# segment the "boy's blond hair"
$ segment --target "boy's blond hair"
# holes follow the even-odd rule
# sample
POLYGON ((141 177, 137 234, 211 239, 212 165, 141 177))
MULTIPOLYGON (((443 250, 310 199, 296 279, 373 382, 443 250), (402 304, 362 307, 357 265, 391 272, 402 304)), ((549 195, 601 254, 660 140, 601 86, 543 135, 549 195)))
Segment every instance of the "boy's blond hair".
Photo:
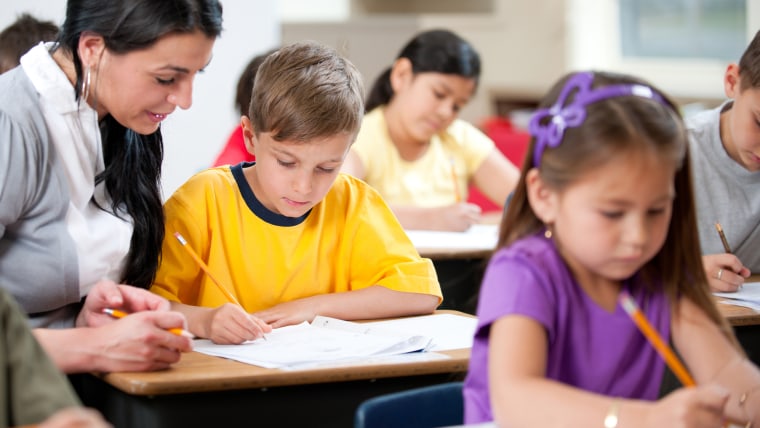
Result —
POLYGON ((249 116, 255 133, 269 132, 276 141, 296 141, 303 142, 345 133, 356 136, 360 127, 364 110, 363 95, 364 91, 360 74, 353 64, 333 49, 315 42, 297 42, 286 46, 269 55, 261 65, 256 76, 249 109, 249 116))

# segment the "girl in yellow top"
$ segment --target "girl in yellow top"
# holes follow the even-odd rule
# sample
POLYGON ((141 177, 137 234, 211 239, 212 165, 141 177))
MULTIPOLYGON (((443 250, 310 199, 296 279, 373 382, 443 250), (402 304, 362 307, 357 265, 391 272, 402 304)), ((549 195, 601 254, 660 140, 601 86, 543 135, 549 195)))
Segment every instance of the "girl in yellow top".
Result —
POLYGON ((343 166, 343 171, 362 179, 379 191, 406 229, 424 229, 462 231, 480 220, 480 207, 466 202, 468 185, 473 182, 481 192, 501 207, 517 182, 519 175, 517 168, 506 159, 487 136, 467 122, 457 119, 460 109, 466 105, 476 90, 480 72, 480 57, 471 45, 450 31, 433 30, 418 34, 404 47, 393 65, 378 78, 367 100, 367 114, 362 123, 361 130, 343 166))
POLYGON ((271 328, 312 320, 317 314, 346 319, 366 319, 431 313, 443 299, 431 261, 421 258, 380 196, 364 182, 338 172, 358 130, 363 113, 362 89, 358 70, 333 50, 314 43, 295 43, 269 56, 258 70, 249 115, 241 120, 247 147, 256 157, 256 162, 207 170, 190 179, 165 204, 167 230, 162 261, 152 290, 173 302, 173 309, 185 313, 191 333, 221 343, 237 343, 259 337, 271 328), (216 279, 234 295, 240 305, 232 304, 172 235, 179 231, 208 266, 216 279))

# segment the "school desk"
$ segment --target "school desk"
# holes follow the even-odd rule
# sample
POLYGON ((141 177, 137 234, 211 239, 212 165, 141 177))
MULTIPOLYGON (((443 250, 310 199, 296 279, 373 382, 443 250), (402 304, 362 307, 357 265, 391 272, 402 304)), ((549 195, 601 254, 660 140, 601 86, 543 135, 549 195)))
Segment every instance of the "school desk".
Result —
POLYGON ((490 213, 483 216, 481 224, 475 225, 465 232, 460 233, 454 232, 422 231, 406 231, 421 256, 429 258, 435 262, 443 260, 459 260, 463 259, 474 260, 482 260, 489 256, 495 247, 500 216, 490 213))
MULTIPOLYGON (((355 410, 362 401, 375 396, 417 387, 463 379, 469 362, 470 348, 439 352, 447 357, 404 363, 383 363, 289 371, 264 368, 193 352, 183 355, 181 361, 166 371, 135 373, 85 374, 73 380, 86 405, 98 408, 115 427, 183 427, 251 426, 268 427, 352 427, 355 410)), ((443 313, 461 313, 450 311, 437 311, 443 313)))
POLYGON ((467 233, 415 231, 407 232, 421 256, 431 259, 439 279, 444 298, 441 308, 460 311, 471 314, 475 314, 480 283, 487 261, 493 250, 497 240, 499 215, 490 214, 483 217, 483 224, 473 226, 467 233))
POLYGON ((723 303, 722 299, 718 299, 718 309, 729 322, 733 328, 738 340, 747 354, 748 358, 757 365, 760 366, 760 313, 749 308, 723 303))

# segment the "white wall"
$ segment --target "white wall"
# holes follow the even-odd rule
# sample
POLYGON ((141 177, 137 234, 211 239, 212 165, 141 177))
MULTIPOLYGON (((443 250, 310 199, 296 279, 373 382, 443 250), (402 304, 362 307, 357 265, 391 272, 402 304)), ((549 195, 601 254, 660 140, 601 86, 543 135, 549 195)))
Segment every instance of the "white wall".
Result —
MULTIPOLYGON (((165 155, 162 183, 165 197, 169 196, 173 191, 193 174, 209 166, 239 120, 234 104, 235 88, 240 73, 251 57, 280 44, 280 27, 276 2, 264 0, 223 0, 224 31, 215 45, 211 62, 204 73, 197 76, 194 89, 193 107, 186 111, 178 110, 165 121, 163 128, 165 155)), ((61 24, 65 15, 65 0, 26 0, 22 1, 0 0, 0 28, 4 28, 15 20, 18 15, 24 12, 61 24)))

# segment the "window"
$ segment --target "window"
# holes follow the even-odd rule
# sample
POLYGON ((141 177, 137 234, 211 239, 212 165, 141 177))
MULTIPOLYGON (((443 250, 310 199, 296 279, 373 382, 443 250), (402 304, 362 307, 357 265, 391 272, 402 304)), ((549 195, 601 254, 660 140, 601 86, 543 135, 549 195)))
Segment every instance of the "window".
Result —
POLYGON ((727 62, 737 61, 746 46, 747 30, 746 0, 620 0, 620 24, 622 57, 718 59, 727 62))
POLYGON ((684 103, 696 101, 707 107, 720 103, 725 97, 722 81, 727 64, 738 61, 741 54, 760 26, 760 2, 755 0, 619 0, 615 1, 581 0, 567 0, 568 4, 568 62, 571 69, 603 69, 632 74, 646 79, 684 103))

